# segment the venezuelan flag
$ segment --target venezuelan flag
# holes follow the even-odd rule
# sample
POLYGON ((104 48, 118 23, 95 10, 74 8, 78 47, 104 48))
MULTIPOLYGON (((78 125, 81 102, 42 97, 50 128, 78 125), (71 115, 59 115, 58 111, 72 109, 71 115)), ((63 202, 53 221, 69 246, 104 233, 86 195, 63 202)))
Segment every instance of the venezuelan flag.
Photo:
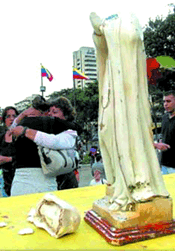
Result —
POLYGON ((43 67, 41 69, 41 73, 42 77, 46 77, 47 75, 46 69, 43 67))
POLYGON ((49 81, 52 81, 53 80, 53 76, 47 69, 42 66, 41 67, 41 76, 43 77, 47 77, 49 81))
POLYGON ((82 79, 89 80, 89 77, 82 73, 76 68, 74 68, 73 71, 73 79, 82 79))

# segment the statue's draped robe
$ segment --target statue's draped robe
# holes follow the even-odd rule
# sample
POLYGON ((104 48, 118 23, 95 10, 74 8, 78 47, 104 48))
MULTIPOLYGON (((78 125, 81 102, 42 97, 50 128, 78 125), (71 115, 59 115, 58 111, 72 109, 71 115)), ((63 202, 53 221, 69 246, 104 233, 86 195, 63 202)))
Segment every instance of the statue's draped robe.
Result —
POLYGON ((153 144, 151 125, 151 120, 150 107, 148 99, 148 92, 146 72, 146 58, 144 48, 142 30, 136 17, 132 14, 125 19, 120 17, 103 21, 99 27, 95 19, 91 18, 91 21, 96 31, 93 36, 97 51, 97 60, 99 87, 99 141, 102 154, 108 183, 114 188, 114 193, 110 201, 124 206, 132 202, 145 201, 154 196, 161 196, 165 197, 169 196, 164 184, 159 164, 153 144))

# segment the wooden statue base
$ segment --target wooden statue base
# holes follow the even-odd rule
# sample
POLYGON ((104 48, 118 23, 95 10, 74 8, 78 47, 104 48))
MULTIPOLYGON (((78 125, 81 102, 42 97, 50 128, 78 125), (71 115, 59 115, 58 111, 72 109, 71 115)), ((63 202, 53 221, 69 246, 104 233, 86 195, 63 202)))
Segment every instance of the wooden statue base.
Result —
POLYGON ((175 221, 173 220, 172 199, 170 198, 163 198, 157 197, 149 201, 135 204, 130 207, 128 211, 121 211, 109 210, 109 198, 110 197, 106 196, 101 199, 94 202, 92 210, 87 212, 84 219, 88 223, 110 243, 114 245, 122 245, 133 242, 144 240, 175 233, 175 221))
POLYGON ((114 210, 110 211, 109 208, 110 204, 109 203, 109 198, 110 197, 106 196, 105 197, 94 202, 93 205, 92 209, 99 215, 103 218, 107 220, 110 224, 117 228, 121 228, 119 229, 138 226, 143 226, 150 223, 163 222, 167 222, 172 220, 173 219, 172 200, 171 198, 163 198, 157 197, 153 199, 150 201, 139 203, 130 206, 132 207, 127 211, 116 211, 114 210))
POLYGON ((110 223, 109 225, 108 221, 102 218, 96 213, 92 210, 89 210, 86 214, 84 218, 85 221, 91 226, 109 243, 113 245, 120 246, 131 243, 145 240, 152 239, 163 236, 173 234, 175 234, 175 220, 173 220, 169 222, 160 222, 152 224, 148 224, 144 226, 130 227, 131 228, 120 229, 113 227, 110 223))

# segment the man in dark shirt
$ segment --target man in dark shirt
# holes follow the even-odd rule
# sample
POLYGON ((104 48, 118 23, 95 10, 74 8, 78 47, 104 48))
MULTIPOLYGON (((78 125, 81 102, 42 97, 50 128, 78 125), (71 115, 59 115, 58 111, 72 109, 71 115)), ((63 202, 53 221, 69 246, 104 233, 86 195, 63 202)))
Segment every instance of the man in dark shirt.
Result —
POLYGON ((166 111, 162 119, 162 132, 161 130, 162 136, 162 142, 154 144, 155 148, 161 150, 161 157, 162 173, 164 174, 175 173, 175 158, 174 160, 175 152, 175 91, 172 90, 165 93, 163 98, 164 102, 164 107, 166 111))

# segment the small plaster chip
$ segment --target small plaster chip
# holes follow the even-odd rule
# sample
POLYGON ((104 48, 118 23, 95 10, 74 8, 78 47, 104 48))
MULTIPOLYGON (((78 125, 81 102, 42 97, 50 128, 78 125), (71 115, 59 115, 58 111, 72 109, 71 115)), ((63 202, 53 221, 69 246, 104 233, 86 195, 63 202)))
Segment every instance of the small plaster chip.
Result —
POLYGON ((4 227, 8 225, 7 224, 6 222, 0 222, 0 227, 4 227))
POLYGON ((34 233, 34 230, 31 228, 23 228, 25 229, 21 229, 18 233, 19 235, 32 234, 34 233))

